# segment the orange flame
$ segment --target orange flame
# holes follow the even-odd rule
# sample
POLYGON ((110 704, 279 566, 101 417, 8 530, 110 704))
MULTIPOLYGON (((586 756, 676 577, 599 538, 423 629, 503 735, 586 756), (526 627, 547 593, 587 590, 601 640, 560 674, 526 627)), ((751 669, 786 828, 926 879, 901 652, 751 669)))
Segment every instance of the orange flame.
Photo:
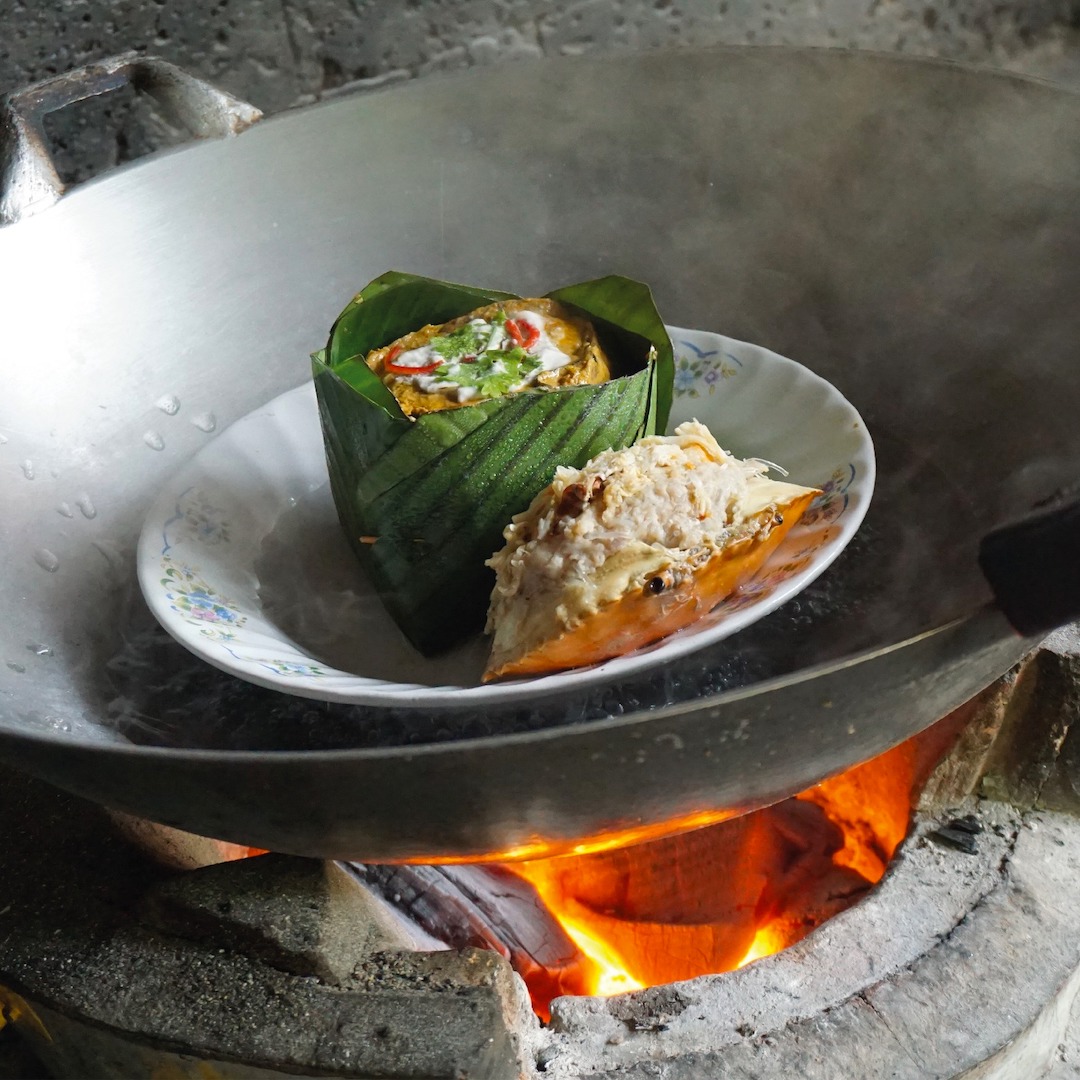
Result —
POLYGON ((784 928, 775 923, 768 923, 758 929, 747 952, 735 967, 741 968, 757 960, 774 954, 794 943, 785 932, 784 928))
POLYGON ((611 996, 644 988, 645 984, 638 981, 627 971, 624 962, 610 945, 590 932, 586 924, 564 914, 559 921, 569 936, 591 963, 587 967, 583 992, 588 995, 611 996))

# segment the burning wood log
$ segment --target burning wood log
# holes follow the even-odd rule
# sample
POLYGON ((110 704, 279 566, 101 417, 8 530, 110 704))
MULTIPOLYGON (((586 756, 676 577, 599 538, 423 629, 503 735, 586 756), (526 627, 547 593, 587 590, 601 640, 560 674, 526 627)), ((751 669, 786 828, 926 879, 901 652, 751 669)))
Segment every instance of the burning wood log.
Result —
POLYGON ((561 994, 589 994, 593 980, 592 965, 541 900, 533 886, 499 865, 395 866, 352 863, 350 868, 365 883, 431 935, 452 948, 479 947, 491 948, 507 958, 525 980, 536 1003, 546 1004, 561 994))

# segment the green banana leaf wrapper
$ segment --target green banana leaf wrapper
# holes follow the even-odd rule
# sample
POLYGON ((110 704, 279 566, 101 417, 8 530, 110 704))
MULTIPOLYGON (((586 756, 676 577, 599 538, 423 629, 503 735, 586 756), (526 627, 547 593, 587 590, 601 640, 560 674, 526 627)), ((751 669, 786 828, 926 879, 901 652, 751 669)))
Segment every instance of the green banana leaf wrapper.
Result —
POLYGON ((311 356, 333 497, 345 534, 391 615, 415 647, 426 656, 444 651, 482 628, 495 575, 483 564, 502 544, 502 530, 553 478, 558 465, 580 467, 602 450, 628 446, 644 435, 664 432, 671 403, 674 365, 671 344, 647 286, 623 277, 610 276, 562 288, 546 294, 590 320, 613 367, 609 383, 530 391, 408 418, 391 392, 363 360, 368 353, 430 323, 439 325, 492 302, 516 298, 514 294, 453 284, 394 271, 380 276, 356 296, 334 323, 325 349, 311 356))

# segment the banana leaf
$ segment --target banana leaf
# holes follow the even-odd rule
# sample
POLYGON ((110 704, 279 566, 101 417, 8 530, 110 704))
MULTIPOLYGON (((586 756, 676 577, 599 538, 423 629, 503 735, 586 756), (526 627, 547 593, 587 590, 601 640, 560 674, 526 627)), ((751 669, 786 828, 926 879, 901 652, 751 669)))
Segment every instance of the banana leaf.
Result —
POLYGON ((674 365, 671 344, 646 285, 613 275, 547 293, 592 322, 613 367, 609 383, 524 392, 410 418, 364 359, 367 354, 429 323, 437 325, 515 294, 455 284, 393 271, 366 285, 335 321, 325 348, 311 356, 333 498, 347 538, 395 621, 418 650, 428 656, 448 649, 482 627, 495 575, 483 564, 502 544, 502 530, 552 479, 558 465, 580 467, 602 450, 630 445, 644 435, 664 432, 671 403, 674 365))

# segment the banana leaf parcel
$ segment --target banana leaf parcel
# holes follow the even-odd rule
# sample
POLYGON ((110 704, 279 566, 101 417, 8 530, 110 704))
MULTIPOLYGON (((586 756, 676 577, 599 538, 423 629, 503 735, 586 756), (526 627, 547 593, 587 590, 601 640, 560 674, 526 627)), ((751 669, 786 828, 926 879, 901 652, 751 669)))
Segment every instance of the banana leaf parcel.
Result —
POLYGON ((672 396, 673 360, 670 341, 646 285, 614 275, 555 290, 547 295, 591 322, 613 366, 611 381, 546 390, 528 390, 413 417, 405 415, 391 391, 365 361, 366 355, 427 324, 440 324, 497 301, 516 299, 514 294, 470 287, 391 271, 375 280, 354 298, 334 323, 325 349, 311 356, 333 498, 347 538, 391 615, 414 646, 427 656, 442 652, 481 629, 495 575, 483 564, 502 543, 502 530, 553 477, 558 465, 580 467, 602 450, 630 445, 642 436, 664 432, 672 396))

